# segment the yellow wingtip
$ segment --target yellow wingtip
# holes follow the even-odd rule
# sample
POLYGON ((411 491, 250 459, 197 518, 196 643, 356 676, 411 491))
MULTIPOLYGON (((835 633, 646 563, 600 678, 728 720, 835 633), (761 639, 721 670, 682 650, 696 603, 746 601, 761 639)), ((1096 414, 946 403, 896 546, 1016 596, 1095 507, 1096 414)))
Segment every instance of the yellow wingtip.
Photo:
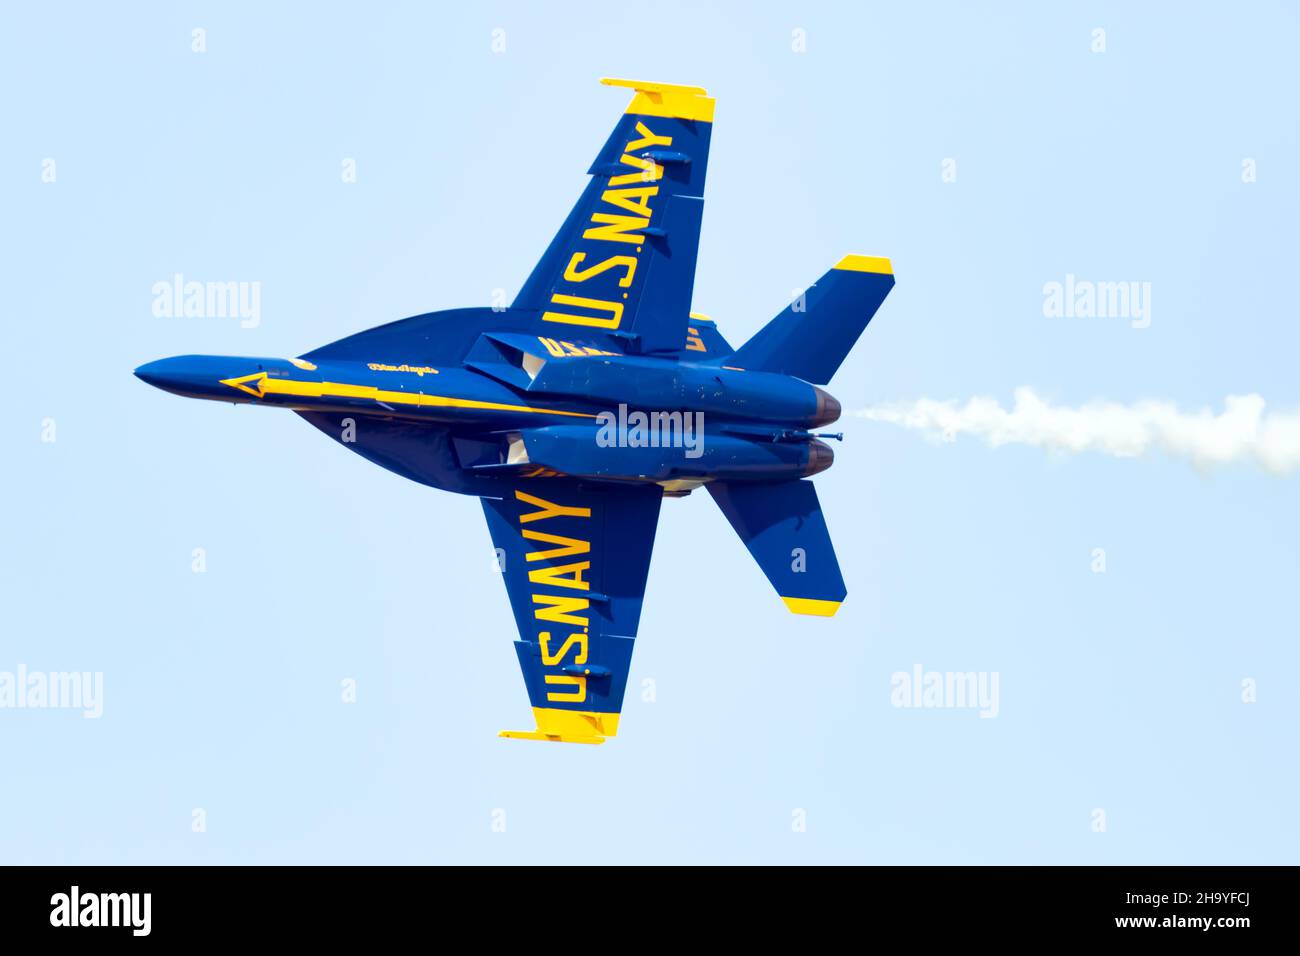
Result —
POLYGON ((666 117, 713 122, 715 100, 707 95, 707 91, 703 87, 607 77, 599 81, 606 86, 629 88, 637 92, 631 103, 624 112, 631 114, 666 117))
POLYGON ((537 740, 553 742, 575 743, 593 745, 603 744, 607 738, 595 736, 590 737, 554 734, 546 734, 539 731, 519 731, 501 730, 498 737, 512 739, 537 740))
POLYGON ((617 733, 620 715, 616 713, 576 711, 553 708, 533 708, 533 712, 537 726, 536 731, 523 731, 501 730, 498 735, 504 738, 590 744, 600 744, 617 733))
POLYGON ((881 274, 893 274, 891 259, 884 257, 876 257, 851 254, 844 256, 833 268, 837 270, 854 271, 881 274))
POLYGON ((672 92, 693 95, 702 95, 707 96, 707 90, 702 87, 649 81, 645 81, 621 78, 603 77, 600 81, 602 85, 614 87, 630 88, 639 92, 672 92))
POLYGON ((838 611, 842 602, 782 596, 783 601, 791 612, 805 615, 831 617, 838 611))

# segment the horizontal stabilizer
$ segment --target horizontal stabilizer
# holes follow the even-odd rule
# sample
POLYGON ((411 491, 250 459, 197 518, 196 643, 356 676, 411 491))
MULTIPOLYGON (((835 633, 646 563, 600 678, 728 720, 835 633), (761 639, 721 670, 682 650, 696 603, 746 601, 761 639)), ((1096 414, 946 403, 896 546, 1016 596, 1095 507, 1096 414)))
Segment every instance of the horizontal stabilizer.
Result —
POLYGON ((833 616, 846 596, 846 590, 814 486, 807 479, 773 483, 745 483, 711 482, 706 487, 791 612, 821 616, 833 616))

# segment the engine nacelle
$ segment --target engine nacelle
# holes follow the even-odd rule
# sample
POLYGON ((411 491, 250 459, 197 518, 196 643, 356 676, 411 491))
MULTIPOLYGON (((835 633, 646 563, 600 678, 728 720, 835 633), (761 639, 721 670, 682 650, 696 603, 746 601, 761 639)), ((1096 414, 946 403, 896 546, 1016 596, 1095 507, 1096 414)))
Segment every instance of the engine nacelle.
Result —
POLYGON ((667 481, 680 479, 757 480, 788 480, 822 472, 834 462, 832 448, 817 439, 758 440, 710 429, 696 433, 680 415, 676 425, 671 417, 656 424, 649 415, 644 428, 634 412, 628 416, 629 426, 557 425, 525 430, 510 435, 502 463, 517 466, 534 465, 567 475, 612 480, 616 479, 667 481))

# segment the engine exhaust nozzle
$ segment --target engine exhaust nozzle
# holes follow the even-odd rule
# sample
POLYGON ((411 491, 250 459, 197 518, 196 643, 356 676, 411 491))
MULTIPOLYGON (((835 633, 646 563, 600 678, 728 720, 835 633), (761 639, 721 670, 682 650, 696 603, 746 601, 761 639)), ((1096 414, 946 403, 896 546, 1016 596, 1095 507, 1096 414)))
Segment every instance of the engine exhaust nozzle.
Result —
POLYGON ((807 467, 804 473, 805 477, 812 476, 828 469, 834 463, 834 453, 831 447, 822 441, 814 439, 809 444, 809 455, 807 467))
POLYGON ((816 396, 816 405, 810 426, 817 427, 829 424, 839 419, 842 412, 842 408, 840 402, 824 390, 816 386, 812 386, 816 396))

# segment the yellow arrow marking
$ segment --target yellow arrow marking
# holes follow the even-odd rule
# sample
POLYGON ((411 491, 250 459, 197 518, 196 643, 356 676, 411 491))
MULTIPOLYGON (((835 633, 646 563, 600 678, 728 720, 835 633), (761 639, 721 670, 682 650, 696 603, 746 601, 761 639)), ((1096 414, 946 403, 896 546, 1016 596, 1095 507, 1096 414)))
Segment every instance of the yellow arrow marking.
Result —
POLYGON ((221 383, 240 390, 259 398, 263 397, 262 383, 267 377, 267 373, 261 372, 236 378, 221 380, 221 383), (257 384, 250 386, 249 382, 257 384))
POLYGON ((593 414, 549 409, 399 391, 383 390, 373 386, 364 386, 332 382, 304 382, 281 378, 272 378, 264 371, 241 377, 221 380, 221 383, 259 398, 274 394, 314 398, 340 397, 365 399, 390 404, 413 405, 421 407, 443 407, 514 411, 574 417, 595 418, 593 414))

